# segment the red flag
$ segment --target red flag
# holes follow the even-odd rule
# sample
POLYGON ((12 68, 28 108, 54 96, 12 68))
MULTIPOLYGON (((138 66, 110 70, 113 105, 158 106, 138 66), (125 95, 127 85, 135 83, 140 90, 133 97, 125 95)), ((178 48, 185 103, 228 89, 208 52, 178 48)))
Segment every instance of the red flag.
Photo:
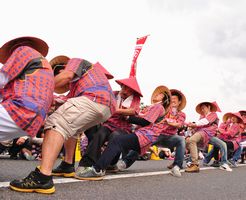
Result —
POLYGON ((136 72, 137 62, 136 62, 139 55, 146 40, 149 35, 139 38, 137 38, 137 40, 134 54, 131 66, 130 75, 130 77, 134 77, 136 76, 136 72))

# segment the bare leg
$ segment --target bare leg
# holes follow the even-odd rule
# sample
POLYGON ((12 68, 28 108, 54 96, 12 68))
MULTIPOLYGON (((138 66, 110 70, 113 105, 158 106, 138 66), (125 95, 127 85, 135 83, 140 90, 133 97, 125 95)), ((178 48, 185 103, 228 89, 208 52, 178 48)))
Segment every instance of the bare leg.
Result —
POLYGON ((65 156, 64 161, 67 163, 72 164, 73 162, 73 160, 75 152, 77 141, 78 140, 72 137, 70 138, 69 139, 65 141, 64 145, 65 151, 65 156))
POLYGON ((47 175, 51 175, 51 171, 59 153, 60 153, 62 146, 64 142, 64 137, 58 132, 53 130, 49 130, 47 131, 46 131, 42 147, 42 155, 41 166, 40 170, 43 174, 47 175))

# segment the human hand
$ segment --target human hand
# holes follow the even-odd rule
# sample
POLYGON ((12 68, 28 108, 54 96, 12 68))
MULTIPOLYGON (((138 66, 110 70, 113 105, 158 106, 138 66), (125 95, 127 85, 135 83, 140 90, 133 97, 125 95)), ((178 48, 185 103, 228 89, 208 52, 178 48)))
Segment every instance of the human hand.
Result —
POLYGON ((25 139, 21 137, 17 140, 16 144, 19 145, 20 145, 24 144, 26 139, 25 139))

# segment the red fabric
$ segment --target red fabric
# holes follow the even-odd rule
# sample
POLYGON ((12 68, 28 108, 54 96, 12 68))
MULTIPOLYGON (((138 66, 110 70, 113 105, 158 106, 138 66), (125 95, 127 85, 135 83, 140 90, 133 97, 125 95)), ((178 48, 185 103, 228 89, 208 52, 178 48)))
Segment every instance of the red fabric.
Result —
POLYGON ((92 67, 81 77, 80 78, 81 74, 80 75, 81 70, 80 68, 83 63, 83 62, 90 63, 87 61, 82 59, 76 58, 72 58, 74 59, 70 59, 65 68, 65 70, 72 71, 78 76, 74 78, 74 79, 70 84, 70 91, 68 95, 67 94, 68 98, 76 97, 78 96, 82 96, 82 95, 99 104, 101 104, 109 107, 111 111, 111 113, 115 113, 116 102, 112 89, 105 74, 98 68, 96 67, 92 67))
MULTIPOLYGON (((176 113, 172 113, 172 111, 170 110, 165 117, 166 120, 170 122, 179 123, 181 127, 182 126, 183 126, 185 122, 186 117, 185 113, 181 112, 183 111, 179 111, 176 113)), ((163 128, 161 130, 160 128, 161 134, 166 135, 173 135, 177 134, 178 130, 178 128, 170 125, 166 122, 162 122, 165 124, 163 124, 163 128)))
POLYGON ((148 121, 152 123, 155 123, 156 119, 160 116, 164 115, 164 111, 165 111, 161 103, 157 103, 159 104, 154 104, 148 107, 147 108, 146 113, 142 115, 139 116, 141 117, 148 121))
POLYGON ((135 77, 136 75, 136 65, 137 59, 142 49, 142 47, 144 44, 148 36, 148 35, 137 39, 136 45, 133 58, 131 66, 130 75, 128 76, 132 77, 135 77))
POLYGON ((131 77, 129 78, 118 80, 116 80, 117 83, 121 85, 122 84, 130 88, 140 95, 142 97, 143 95, 142 94, 136 78, 135 77, 131 77))
MULTIPOLYGON (((141 151, 141 155, 143 155, 148 150, 152 143, 156 141, 159 135, 160 131, 156 131, 159 130, 159 124, 157 123, 151 123, 150 125, 140 128, 135 131, 136 136, 137 135, 139 142, 141 151)), ((163 106, 160 104, 155 104, 150 106, 151 108, 146 112, 146 116, 150 116, 152 117, 147 117, 147 119, 150 119, 155 122, 158 118, 163 116, 165 111, 163 106), (159 110, 157 113, 156 110, 159 110), (158 112, 158 116, 157 114, 158 112)))
MULTIPOLYGON (((129 133, 132 131, 132 124, 131 124, 127 121, 123 115, 114 113, 106 122, 105 121, 103 125, 107 127, 112 131, 114 131, 118 129, 123 129, 129 133)), ((134 95, 132 102, 130 106, 130 108, 134 109, 137 114, 139 112, 140 102, 140 97, 138 95, 134 95)), ((117 98, 121 98, 116 94, 119 92, 115 93, 115 94, 117 98)))
POLYGON ((4 89, 0 90, 0 94, 3 98, 2 104, 11 117, 20 128, 27 132, 27 134, 31 136, 35 136, 42 125, 53 99, 54 81, 53 72, 47 60, 42 57, 42 55, 35 50, 29 47, 20 47, 15 50, 2 68, 0 72, 4 72, 7 76, 9 80, 8 84, 6 85, 4 89), (40 68, 26 74, 24 69, 30 61, 37 58, 40 58, 38 65, 40 68), (22 74, 24 76, 19 76, 22 74))
POLYGON ((205 116, 201 115, 200 118, 200 120, 204 118, 206 118, 209 122, 209 124, 205 125, 199 126, 193 131, 198 132, 200 132, 201 133, 203 137, 203 141, 201 142, 200 146, 205 147, 208 143, 211 137, 215 136, 216 133, 218 128, 218 124, 219 120, 217 115, 216 112, 212 112, 205 116))
POLYGON ((95 67, 101 68, 99 69, 105 74, 108 79, 113 79, 114 77, 111 73, 104 68, 99 62, 98 62, 94 64, 94 68, 95 67))
POLYGON ((240 124, 236 123, 221 123, 220 128, 219 126, 219 131, 220 133, 219 138, 223 140, 224 141, 228 141, 232 142, 234 146, 234 150, 235 150, 240 146, 238 145, 241 140, 241 133, 240 124))

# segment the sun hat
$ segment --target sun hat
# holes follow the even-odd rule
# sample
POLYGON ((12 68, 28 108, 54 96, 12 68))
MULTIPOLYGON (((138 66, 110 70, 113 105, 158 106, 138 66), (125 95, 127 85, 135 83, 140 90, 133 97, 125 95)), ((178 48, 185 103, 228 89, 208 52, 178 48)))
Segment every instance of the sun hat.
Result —
POLYGON ((9 41, 4 44, 0 49, 0 62, 4 64, 8 59, 11 55, 15 49, 21 46, 28 46, 34 49, 40 53, 45 57, 48 53, 48 50, 49 48, 46 42, 38 38, 29 36, 25 36, 23 37, 19 37, 9 41))
POLYGON ((173 95, 178 94, 181 98, 181 102, 178 108, 179 111, 180 109, 180 111, 184 109, 186 105, 186 98, 184 94, 180 91, 176 89, 170 89, 171 94, 173 95))
POLYGON ((156 87, 151 96, 151 102, 152 104, 157 102, 154 101, 155 96, 161 93, 164 94, 166 94, 168 96, 166 100, 170 102, 167 102, 167 107, 165 107, 166 113, 167 113, 171 105, 171 93, 169 89, 165 86, 163 85, 159 85, 161 86, 156 87))
POLYGON ((233 116, 238 118, 239 122, 239 123, 243 123, 243 120, 241 114, 238 112, 234 113, 228 112, 229 113, 225 113, 223 116, 223 122, 226 122, 228 118, 233 116))
POLYGON ((202 114, 201 110, 201 106, 204 104, 209 104, 211 107, 210 111, 213 112, 217 112, 217 106, 212 102, 203 102, 199 103, 196 107, 196 112, 200 114, 202 114))
POLYGON ((129 78, 117 80, 115 80, 117 84, 118 83, 119 85, 123 85, 122 84, 130 88, 135 91, 138 95, 142 97, 143 96, 139 87, 136 77, 129 77, 129 78))

